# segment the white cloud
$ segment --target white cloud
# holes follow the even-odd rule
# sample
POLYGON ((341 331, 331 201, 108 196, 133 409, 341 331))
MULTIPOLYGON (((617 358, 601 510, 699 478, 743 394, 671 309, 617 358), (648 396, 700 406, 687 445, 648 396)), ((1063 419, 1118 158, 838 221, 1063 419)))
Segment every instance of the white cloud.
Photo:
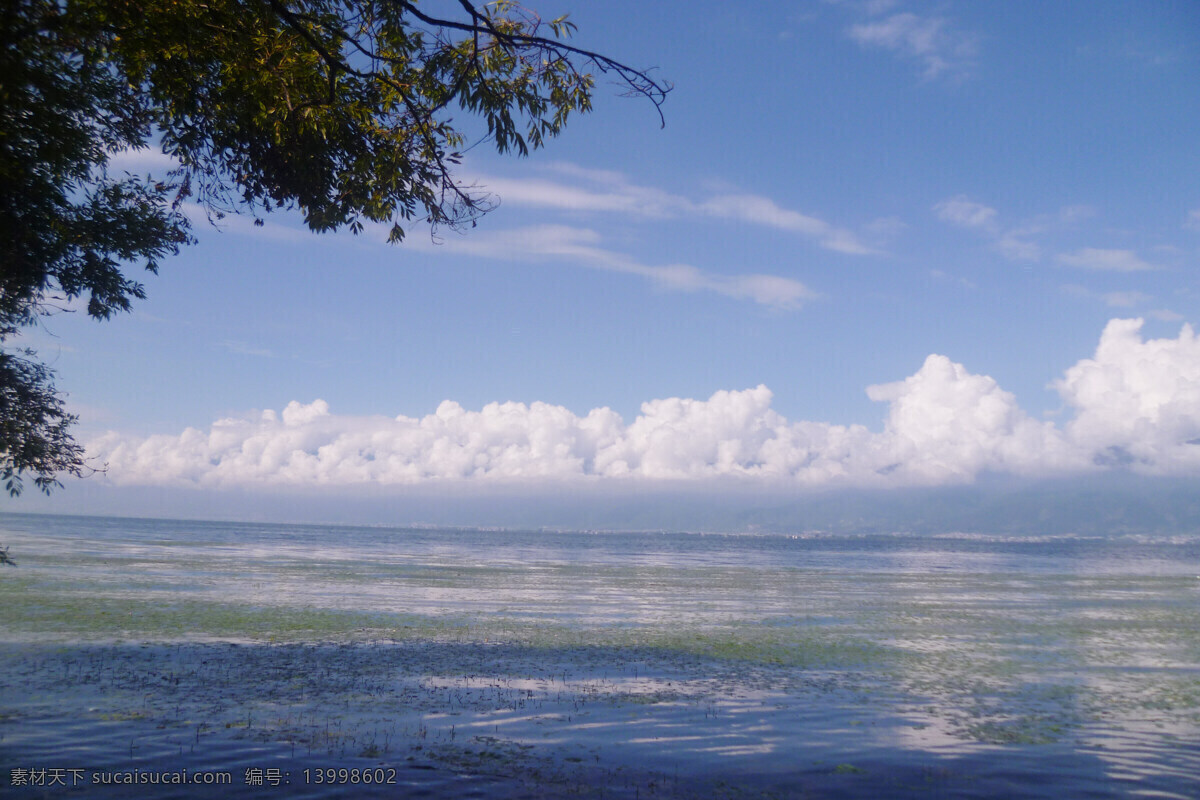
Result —
POLYGON ((1184 227, 1190 230, 1195 230, 1200 231, 1200 208, 1188 211, 1187 219, 1184 224, 1184 227))
MULTIPOLYGON (((823 220, 781 207, 769 198, 751 194, 725 194, 698 201, 651 187, 635 184, 619 172, 591 169, 560 162, 547 167, 549 171, 568 181, 539 178, 506 178, 477 173, 464 177, 464 183, 480 191, 499 197, 502 203, 554 209, 569 212, 604 212, 625 214, 642 219, 658 219, 688 215, 700 215, 747 222, 796 233, 816 240, 818 245, 833 251, 857 255, 878 253, 850 230, 837 227, 823 220)), ((305 227, 291 227, 268 220, 255 221, 252 217, 232 213, 217 221, 201 204, 183 203, 183 211, 196 227, 211 223, 220 229, 284 241, 311 239, 311 234, 305 227)), ((178 166, 177 162, 157 150, 121 150, 109 156, 109 169, 163 173, 178 166)), ((390 225, 374 226, 384 232, 390 230, 390 225)))
POLYGON ((1076 204, 1078 205, 1067 206, 1060 209, 1058 216, 1059 221, 1063 223, 1070 224, 1097 216, 1097 211, 1094 207, 1084 204, 1076 204))
POLYGON ((128 172, 132 174, 156 174, 161 176, 180 166, 177 160, 163 153, 159 150, 147 148, 139 149, 125 149, 108 154, 107 166, 110 172, 128 172))
POLYGON ((995 209, 971 200, 964 194, 934 204, 933 209, 939 219, 962 227, 975 228, 994 229, 996 223, 997 213, 995 209))
POLYGON ((1200 342, 1189 325, 1184 325, 1177 339, 1141 340, 1142 319, 1124 319, 1111 321, 1104 330, 1094 357, 1078 362, 1054 385, 1067 403, 1076 409, 1076 416, 1066 427, 1067 436, 1079 447, 1103 459, 1129 460, 1155 473, 1200 468, 1200 444, 1188 444, 1200 437, 1200 342))
POLYGON ((601 247, 601 237, 595 230, 559 225, 541 225, 490 234, 477 233, 469 237, 448 240, 437 250, 510 260, 564 258, 586 267, 638 275, 654 282, 662 288, 683 291, 709 291, 737 299, 748 299, 760 304, 783 309, 794 309, 818 295, 798 280, 766 274, 723 275, 710 273, 686 264, 646 265, 627 255, 601 247))
POLYGON ((908 229, 909 225, 899 218, 894 216, 876 218, 862 227, 865 233, 877 238, 886 240, 898 236, 908 229))
POLYGON ((858 235, 816 217, 782 207, 768 197, 745 193, 724 193, 698 200, 635 184, 618 172, 588 169, 560 162, 549 169, 568 181, 533 178, 512 179, 476 174, 470 182, 484 190, 495 193, 503 203, 554 209, 569 212, 607 212, 631 215, 643 219, 657 219, 684 216, 706 216, 751 223, 798 234, 815 240, 818 245, 833 251, 856 255, 873 254, 879 252, 863 243, 858 235))
POLYGON ((867 14, 874 15, 885 13, 893 8, 898 4, 898 0, 868 0, 864 5, 864 10, 867 14))
POLYGON ((891 404, 884 432, 898 471, 922 478, 921 482, 936 483, 966 481, 985 470, 1025 473, 1038 473, 1053 467, 1074 465, 1069 449, 1052 424, 1033 421, 1019 408, 1013 395, 1001 389, 991 377, 971 374, 964 367, 940 355, 930 355, 917 373, 901 382, 867 387, 870 399, 891 404))
POLYGON ((863 46, 878 47, 917 61, 923 68, 923 75, 928 79, 943 77, 963 78, 968 74, 977 51, 975 37, 952 27, 946 19, 938 17, 922 17, 909 12, 901 12, 882 20, 853 25, 848 32, 850 37, 863 46))
POLYGON ((1132 251, 1115 249, 1083 248, 1071 253, 1060 254, 1057 258, 1058 263, 1068 266, 1103 271, 1129 272, 1155 270, 1155 266, 1144 261, 1132 251))
POLYGON ((270 349, 257 347, 240 340, 222 340, 217 344, 221 347, 233 353, 240 355, 247 355, 261 357, 274 357, 274 353, 270 349))
POLYGON ((542 403, 494 402, 472 412, 449 400, 423 418, 335 416, 325 402, 291 403, 279 414, 269 410, 249 418, 219 420, 206 431, 189 428, 177 436, 140 437, 109 433, 89 444, 89 455, 109 464, 106 480, 119 484, 203 486, 207 487, 395 485, 472 481, 510 482, 683 480, 726 477, 815 486, 929 485, 968 482, 984 472, 1045 475, 1124 467, 1154 473, 1197 474, 1200 466, 1200 341, 1186 324, 1177 339, 1141 340, 1142 320, 1113 320, 1105 329, 1095 356, 1073 365, 1055 385, 1076 416, 1062 427, 1033 419, 991 377, 974 374, 942 355, 930 355, 916 373, 904 380, 868 387, 868 396, 889 406, 882 430, 787 419, 771 408, 772 393, 764 386, 738 391, 719 391, 707 399, 668 398, 648 401, 630 424, 606 407, 580 416, 563 407, 542 403))
MULTIPOLYGON (((244 214, 235 213, 225 214, 219 218, 202 205, 194 202, 181 203, 181 210, 193 225, 194 231, 214 228, 221 232, 254 237, 278 242, 311 244, 334 240, 322 238, 303 226, 303 222, 296 217, 292 217, 296 226, 292 227, 276 221, 261 219, 256 221, 255 217, 244 214)), ((289 219, 289 211, 276 212, 271 215, 276 219, 289 219)))
MULTIPOLYGON (((1009 260, 1034 262, 1042 260, 1044 249, 1039 240, 1055 232, 1078 227, 1079 223, 1096 215, 1096 210, 1088 205, 1064 206, 1055 213, 1037 215, 1014 224, 1002 224, 999 212, 993 208, 961 194, 936 203, 932 209, 941 221, 974 231, 990 242, 993 248, 1009 260)), ((1121 262, 1122 255, 1137 257, 1127 251, 1108 251, 1086 248, 1073 253, 1060 255, 1058 261, 1067 265, 1101 269, 1132 268, 1133 261, 1121 262)), ((1154 267, 1142 261, 1138 269, 1154 267)))
POLYGON ((1041 257, 1041 247, 1037 244, 1024 239, 1016 232, 1007 232, 996 239, 995 246, 1003 256, 1011 260, 1024 261, 1038 261, 1041 257))
POLYGON ((1152 299, 1150 296, 1138 291, 1121 291, 1119 292, 1109 292, 1102 295, 1101 298, 1107 306, 1118 308, 1129 308, 1144 304, 1152 299))
POLYGON ((514 179, 480 175, 475 177, 474 182, 481 188, 500 197, 502 202, 517 205, 553 208, 568 211, 589 211, 616 212, 654 218, 673 216, 688 209, 690 205, 685 199, 656 189, 634 185, 613 174, 596 171, 585 171, 583 176, 593 182, 603 180, 599 190, 578 185, 534 178, 514 179))
POLYGON ((933 269, 929 271, 929 275, 936 280, 955 284, 969 290, 973 290, 978 288, 977 284, 961 276, 949 274, 941 270, 933 269))
POLYGON ((877 252, 860 241, 856 235, 845 229, 836 228, 825 221, 792 210, 784 209, 768 198, 755 195, 717 195, 698 206, 703 212, 716 217, 739 220, 797 233, 817 240, 822 247, 839 252, 857 255, 865 255, 877 252))
POLYGON ((999 224, 999 215, 996 209, 973 200, 962 194, 936 203, 932 208, 937 218, 944 222, 972 230, 992 240, 995 247, 1006 259, 1025 261, 1035 261, 1041 258, 1041 249, 1036 243, 1029 241, 1026 237, 1040 233, 1045 228, 1038 224, 1030 224, 1009 230, 1003 230, 999 224))
POLYGON ((1061 287, 1063 292, 1077 298, 1098 300, 1111 308, 1130 308, 1147 304, 1152 301, 1153 297, 1139 291, 1118 291, 1103 293, 1098 293, 1078 284, 1068 284, 1061 287))

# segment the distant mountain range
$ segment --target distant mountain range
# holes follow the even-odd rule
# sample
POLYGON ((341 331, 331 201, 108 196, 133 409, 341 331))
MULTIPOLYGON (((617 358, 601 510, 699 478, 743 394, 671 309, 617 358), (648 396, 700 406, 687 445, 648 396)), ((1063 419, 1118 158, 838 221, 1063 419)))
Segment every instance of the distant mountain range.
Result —
POLYGON ((1109 473, 1093 477, 1034 481, 993 476, 969 486, 875 490, 790 490, 727 482, 658 484, 654 488, 545 484, 535 489, 514 490, 514 486, 447 486, 442 490, 373 489, 347 493, 232 492, 179 489, 115 489, 77 481, 49 498, 23 497, 7 511, 273 522, 525 528, 795 532, 817 530, 844 532, 974 532, 1012 534, 1200 533, 1200 479, 1153 478, 1109 473))

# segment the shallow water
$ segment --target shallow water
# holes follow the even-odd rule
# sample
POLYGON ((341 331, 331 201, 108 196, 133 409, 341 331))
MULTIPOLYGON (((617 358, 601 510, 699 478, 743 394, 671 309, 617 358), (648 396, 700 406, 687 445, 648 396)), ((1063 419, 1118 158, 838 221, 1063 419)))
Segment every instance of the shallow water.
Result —
POLYGON ((366 794, 441 797, 648 796, 809 797, 1197 797, 1200 782, 1200 536, 1028 537, 798 534, 794 536, 470 531, 259 525, 3 515, 0 536, 21 566, 0 573, 0 782, 15 796, 60 796, 70 787, 11 786, 13 768, 87 769, 60 776, 91 796, 125 796, 128 787, 98 785, 102 771, 226 770, 232 783, 222 788, 138 786, 152 797, 253 795, 271 787, 246 785, 247 770, 278 770, 296 796, 331 797, 344 785, 315 782, 318 768, 384 770, 395 785, 355 787, 366 794))

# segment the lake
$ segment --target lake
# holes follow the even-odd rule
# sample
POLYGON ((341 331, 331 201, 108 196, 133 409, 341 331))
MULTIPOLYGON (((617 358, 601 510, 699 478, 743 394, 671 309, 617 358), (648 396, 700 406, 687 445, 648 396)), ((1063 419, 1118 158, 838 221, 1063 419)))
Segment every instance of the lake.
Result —
POLYGON ((0 514, 0 540, 20 566, 0 571, 0 783, 12 797, 126 797, 133 782, 145 797, 261 797, 284 786, 290 796, 443 797, 1002 797, 1200 797, 1200 535, 843 534, 815 530, 785 534, 474 530, 284 525, 0 514))

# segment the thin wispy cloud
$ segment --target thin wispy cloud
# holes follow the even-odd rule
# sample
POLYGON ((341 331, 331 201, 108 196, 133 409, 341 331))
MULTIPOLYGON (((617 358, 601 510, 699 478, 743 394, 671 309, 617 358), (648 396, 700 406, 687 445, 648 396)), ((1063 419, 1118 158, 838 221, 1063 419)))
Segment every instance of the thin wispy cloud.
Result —
POLYGON ((941 78, 956 80, 963 80, 969 75, 978 51, 976 36, 956 28, 946 17, 922 16, 909 12, 899 12, 882 19, 853 25, 848 30, 848 36, 862 46, 884 49, 920 65, 922 76, 929 80, 941 78))
POLYGON ((1042 257, 1042 248, 1036 243, 1024 237, 1026 235, 1019 231, 1010 231, 1002 234, 995 240, 994 245, 998 252, 1006 258, 1015 261, 1039 261, 1042 257))
POLYGON ((1044 254, 1044 247, 1038 240, 1059 231, 1074 229, 1083 221, 1096 215, 1096 209, 1087 205, 1078 204, 1060 208, 1056 213, 1038 215, 1005 228, 996 236, 994 243, 995 248, 1008 259, 1016 261, 1040 261, 1044 254))
POLYGON ((1088 247, 1047 255, 1049 246, 1044 240, 1065 231, 1078 230, 1081 222, 1096 215, 1096 210, 1088 205, 1065 206, 1055 213, 1042 214, 1015 224, 1004 224, 1000 213, 994 208, 964 195, 958 195, 934 204, 932 211, 940 221, 977 233, 1005 258, 1014 261, 1038 262, 1047 257, 1060 266, 1104 272, 1141 272, 1161 269, 1158 265, 1145 260, 1132 250, 1088 247))
POLYGON ((1101 298, 1107 306, 1115 308, 1131 308, 1148 303, 1153 298, 1143 292, 1135 291, 1104 292, 1101 298))
POLYGON ((938 281, 954 284, 968 290, 974 290, 978 288, 977 284, 961 276, 949 274, 942 270, 933 269, 929 271, 930 277, 938 281))
POLYGON ((256 347, 245 342, 237 340, 224 340, 218 343, 218 345, 229 352, 240 355, 246 355, 260 357, 273 358, 275 354, 271 350, 266 348, 256 347))
POLYGON ((1017 227, 1006 229, 1001 225, 999 212, 992 207, 961 194, 933 204, 932 210, 939 221, 972 231, 991 241, 994 248, 1006 258, 1013 260, 1035 261, 1041 259, 1041 248, 1029 238, 1047 229, 1043 222, 1030 223, 1017 227))
MULTIPOLYGON (((1067 295, 1087 300, 1098 301, 1111 308, 1117 308, 1128 309, 1147 305, 1154 299, 1151 295, 1138 291, 1124 291, 1098 292, 1077 284, 1062 285, 1062 291, 1067 295)), ((1149 312, 1152 317, 1154 312, 1149 312)))
POLYGON ((996 229, 997 211, 989 206, 971 200, 965 195, 960 195, 937 203, 932 207, 938 219, 961 227, 986 230, 991 231, 996 229))
POLYGON ((516 179, 477 174, 470 179, 474 185, 497 196, 503 204, 546 208, 566 212, 618 213, 642 219, 655 219, 700 216, 736 221, 794 233, 814 241, 818 246, 836 252, 854 255, 878 254, 878 250, 865 243, 860 236, 846 228, 837 226, 818 217, 783 207, 770 198, 756 194, 726 192, 699 199, 694 199, 633 183, 620 173, 587 169, 559 163, 550 168, 560 179, 530 178, 516 179))
POLYGON ((1120 50, 1119 55, 1142 66, 1156 69, 1183 64, 1189 62, 1189 57, 1183 52, 1173 49, 1163 49, 1156 44, 1134 42, 1129 44, 1120 50))
POLYGON ((1158 267, 1143 260, 1132 250, 1118 249, 1082 248, 1072 253, 1064 253, 1057 256, 1056 261, 1061 265, 1089 270, 1119 272, 1137 272, 1154 270, 1158 267))
POLYGON ((601 235, 594 230, 562 225, 538 225, 490 234, 479 233, 470 237, 449 240, 429 252, 458 253, 496 259, 526 261, 530 260, 563 259, 581 266, 636 275, 647 279, 664 289, 679 291, 708 291, 736 299, 746 299, 762 305, 783 309, 795 309, 818 295, 801 282, 787 277, 765 274, 726 275, 712 273, 687 264, 649 265, 623 253, 603 247, 601 235))
POLYGON ((692 205, 684 199, 659 190, 638 186, 622 181, 614 185, 589 188, 580 185, 535 178, 514 179, 491 176, 478 176, 473 180, 483 189, 499 197, 502 203, 515 205, 540 207, 572 212, 612 212, 654 218, 672 217, 689 211, 692 205))
POLYGON ((838 228, 820 219, 781 207, 768 198, 756 195, 743 194, 715 196, 698 206, 700 210, 712 216, 755 224, 798 233, 816 240, 819 245, 833 251, 855 255, 866 255, 879 252, 864 244, 856 235, 846 229, 838 228))
POLYGON ((311 243, 315 241, 323 241, 299 223, 295 228, 270 219, 257 220, 251 216, 243 214, 226 214, 218 218, 201 205, 193 202, 186 202, 181 205, 181 210, 191 223, 195 231, 215 229, 220 232, 266 239, 283 243, 311 243))

